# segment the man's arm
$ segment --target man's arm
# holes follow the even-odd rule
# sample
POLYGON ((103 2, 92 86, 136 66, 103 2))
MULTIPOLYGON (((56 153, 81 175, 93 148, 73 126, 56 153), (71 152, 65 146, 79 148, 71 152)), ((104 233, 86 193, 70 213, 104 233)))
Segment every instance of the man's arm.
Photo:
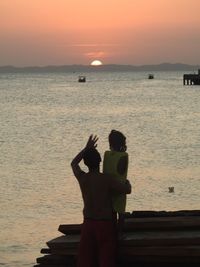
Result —
POLYGON ((75 176, 76 177, 77 177, 83 172, 80 167, 79 164, 83 158, 85 150, 85 148, 79 152, 72 161, 71 164, 72 169, 75 176))
POLYGON ((96 143, 98 140, 97 136, 93 136, 92 134, 89 138, 87 143, 84 149, 81 150, 75 157, 72 161, 71 164, 72 169, 75 176, 76 177, 77 177, 83 172, 80 167, 79 164, 83 158, 84 156, 85 151, 88 149, 93 148, 91 147, 96 147, 97 145, 96 143))
POLYGON ((121 181, 114 177, 111 177, 111 190, 117 193, 126 194, 131 194, 131 192, 132 188, 130 183, 129 180, 126 180, 125 183, 121 181))

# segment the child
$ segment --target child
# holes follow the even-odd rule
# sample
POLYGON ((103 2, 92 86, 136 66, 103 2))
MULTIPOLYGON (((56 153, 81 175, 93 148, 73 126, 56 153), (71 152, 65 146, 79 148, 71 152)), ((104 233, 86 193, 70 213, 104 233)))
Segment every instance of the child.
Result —
MULTIPOLYGON (((126 138, 121 132, 114 130, 113 129, 109 135, 109 140, 110 150, 105 152, 104 156, 103 165, 103 173, 108 174, 114 175, 116 178, 122 180, 125 184, 126 182, 128 166, 128 154, 126 151, 127 147, 126 146, 126 138)), ((124 194, 113 194, 112 201, 114 211, 116 218, 118 215, 118 224, 119 230, 120 232, 122 227, 123 221, 123 214, 125 213, 126 203, 126 195, 124 194)))

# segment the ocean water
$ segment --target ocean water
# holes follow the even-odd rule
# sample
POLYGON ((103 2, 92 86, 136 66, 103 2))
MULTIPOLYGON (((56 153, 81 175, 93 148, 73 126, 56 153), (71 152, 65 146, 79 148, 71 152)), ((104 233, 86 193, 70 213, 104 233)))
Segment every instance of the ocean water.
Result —
POLYGON ((92 72, 87 74, 87 83, 77 83, 78 73, 42 73, 0 74, 0 228, 0 266, 11 267, 33 266, 37 257, 41 256, 40 251, 47 241, 60 235, 57 229, 59 224, 78 223, 82 222, 82 202, 78 184, 72 174, 70 163, 73 158, 85 144, 90 133, 99 135, 98 149, 102 154, 108 147, 107 137, 111 129, 121 130, 126 136, 130 161, 128 175, 133 187, 132 194, 128 196, 127 211, 140 210, 167 210, 200 209, 200 86, 183 86, 182 80, 183 72, 154 72, 155 80, 147 80, 148 73, 144 72, 92 72), (170 186, 174 186, 174 193, 169 193, 170 186))

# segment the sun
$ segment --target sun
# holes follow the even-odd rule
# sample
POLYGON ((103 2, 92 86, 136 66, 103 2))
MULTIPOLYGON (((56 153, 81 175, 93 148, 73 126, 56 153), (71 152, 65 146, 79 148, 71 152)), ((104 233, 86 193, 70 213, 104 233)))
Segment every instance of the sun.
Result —
POLYGON ((104 64, 99 60, 95 60, 93 61, 92 61, 90 65, 93 66, 99 66, 104 64))

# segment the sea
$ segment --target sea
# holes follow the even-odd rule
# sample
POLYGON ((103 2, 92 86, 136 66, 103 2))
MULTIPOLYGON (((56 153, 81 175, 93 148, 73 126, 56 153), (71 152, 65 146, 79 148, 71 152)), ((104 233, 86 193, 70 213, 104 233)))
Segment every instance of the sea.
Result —
MULTIPOLYGON (((0 254, 0 267, 29 267, 36 264, 36 258, 41 257, 40 250, 46 247, 46 242, 60 235, 57 228, 61 224, 82 223, 82 200, 78 184, 72 173, 70 163, 73 158, 85 145, 89 136, 93 134, 99 136, 98 149, 103 157, 104 150, 109 149, 108 142, 108 135, 112 129, 121 131, 127 137, 127 151, 129 155, 128 178, 132 185, 132 194, 128 196, 127 211, 146 210, 162 211, 189 210, 200 209, 200 86, 183 86, 183 72, 179 71, 167 72, 154 72, 154 79, 148 80, 148 72, 93 72, 83 73, 74 72, 60 73, 0 73, 0 80, 0 254), (78 83, 78 75, 86 75, 86 83, 78 83), (173 187, 175 191, 170 193, 169 187, 173 187)), ((82 168, 86 170, 82 163, 82 168)))

